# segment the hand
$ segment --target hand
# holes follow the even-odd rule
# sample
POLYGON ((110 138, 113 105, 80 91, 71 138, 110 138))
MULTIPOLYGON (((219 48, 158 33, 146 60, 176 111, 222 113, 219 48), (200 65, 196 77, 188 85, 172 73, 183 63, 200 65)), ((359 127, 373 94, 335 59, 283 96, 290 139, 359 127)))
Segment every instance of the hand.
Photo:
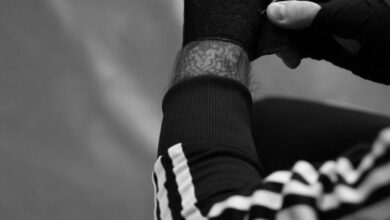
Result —
POLYGON ((386 55, 390 49, 390 5, 386 4, 385 0, 331 0, 320 4, 307 1, 288 1, 276 2, 269 5, 267 9, 267 15, 271 22, 280 27, 290 29, 303 31, 301 36, 296 42, 296 49, 278 54, 289 68, 294 68, 298 66, 302 58, 309 57, 316 59, 324 59, 344 68, 348 69, 360 76, 380 83, 390 84, 390 69, 387 63, 386 55))

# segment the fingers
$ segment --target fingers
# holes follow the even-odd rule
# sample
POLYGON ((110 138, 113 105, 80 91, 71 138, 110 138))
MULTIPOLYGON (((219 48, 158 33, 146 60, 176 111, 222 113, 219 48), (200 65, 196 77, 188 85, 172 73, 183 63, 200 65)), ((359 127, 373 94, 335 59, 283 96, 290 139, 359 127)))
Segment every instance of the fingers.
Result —
MULTIPOLYGON (((306 1, 284 1, 282 2, 275 2, 270 4, 267 9, 267 15, 270 21, 276 25, 283 28, 290 29, 303 29, 309 27, 312 23, 319 10, 321 9, 320 5, 312 2, 306 1)), ((277 55, 283 60, 283 61, 286 66, 294 70, 300 63, 302 58, 298 50, 291 49, 288 51, 282 52, 277 55)))
MULTIPOLYGON (((312 2, 306 1, 285 1, 279 2, 272 3, 268 6, 267 11, 267 15, 270 21, 276 25, 283 28, 290 29, 302 29, 310 26, 314 19, 316 15, 321 8, 318 4, 312 2)), ((286 66, 292 69, 298 67, 301 61, 302 57, 299 52, 295 49, 290 49, 289 51, 285 51, 277 54, 283 61, 286 66)))
POLYGON ((276 25, 283 28, 290 29, 301 29, 309 27, 312 23, 317 14, 320 10, 321 6, 313 2, 305 1, 283 1, 281 2, 275 2, 270 4, 267 9, 267 15, 270 21, 276 25))

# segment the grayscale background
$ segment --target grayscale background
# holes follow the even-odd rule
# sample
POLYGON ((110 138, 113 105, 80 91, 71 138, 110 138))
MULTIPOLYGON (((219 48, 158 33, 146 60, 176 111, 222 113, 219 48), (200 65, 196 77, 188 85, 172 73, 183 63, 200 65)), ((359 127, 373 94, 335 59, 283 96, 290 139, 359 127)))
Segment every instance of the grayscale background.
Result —
MULTIPOLYGON (((135 220, 153 219, 153 187, 151 183, 151 174, 156 151, 161 119, 161 102, 169 82, 173 60, 181 44, 181 0, 0 0, 0 219, 11 220, 82 220, 86 219, 135 220)), ((255 98, 277 95, 317 100, 351 106, 385 114, 390 113, 390 88, 356 78, 352 74, 322 62, 306 61, 296 70, 290 71, 274 56, 260 58, 254 65, 253 74, 256 81, 255 98)))

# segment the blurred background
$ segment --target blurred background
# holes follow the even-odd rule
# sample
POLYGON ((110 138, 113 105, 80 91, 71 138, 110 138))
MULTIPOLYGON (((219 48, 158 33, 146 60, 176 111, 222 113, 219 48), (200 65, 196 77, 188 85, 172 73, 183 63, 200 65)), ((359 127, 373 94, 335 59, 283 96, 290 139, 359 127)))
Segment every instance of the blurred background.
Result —
MULTIPOLYGON (((181 46, 182 0, 34 0, 0 0, 0 210, 0 219, 15 220, 78 219, 144 220, 153 218, 153 187, 151 183, 151 174, 156 151, 161 119, 161 102, 171 76, 171 68, 175 54, 181 46)), ((341 104, 389 115, 390 109, 390 89, 380 85, 359 79, 347 72, 323 62, 306 61, 295 71, 288 70, 275 56, 266 56, 254 63, 253 74, 255 80, 254 97, 258 99, 270 96, 286 96, 341 104)))

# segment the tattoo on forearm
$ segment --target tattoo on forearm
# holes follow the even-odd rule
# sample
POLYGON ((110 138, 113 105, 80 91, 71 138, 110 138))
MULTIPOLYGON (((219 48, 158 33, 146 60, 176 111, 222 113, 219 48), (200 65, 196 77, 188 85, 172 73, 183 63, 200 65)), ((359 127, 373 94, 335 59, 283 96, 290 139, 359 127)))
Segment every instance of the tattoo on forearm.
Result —
POLYGON ((221 41, 208 40, 206 41, 192 42, 185 46, 179 53, 176 60, 174 71, 174 77, 173 84, 184 80, 190 78, 203 75, 211 75, 224 77, 236 80, 247 86, 248 86, 248 80, 250 69, 250 64, 247 56, 244 50, 239 46, 229 42, 221 41))

